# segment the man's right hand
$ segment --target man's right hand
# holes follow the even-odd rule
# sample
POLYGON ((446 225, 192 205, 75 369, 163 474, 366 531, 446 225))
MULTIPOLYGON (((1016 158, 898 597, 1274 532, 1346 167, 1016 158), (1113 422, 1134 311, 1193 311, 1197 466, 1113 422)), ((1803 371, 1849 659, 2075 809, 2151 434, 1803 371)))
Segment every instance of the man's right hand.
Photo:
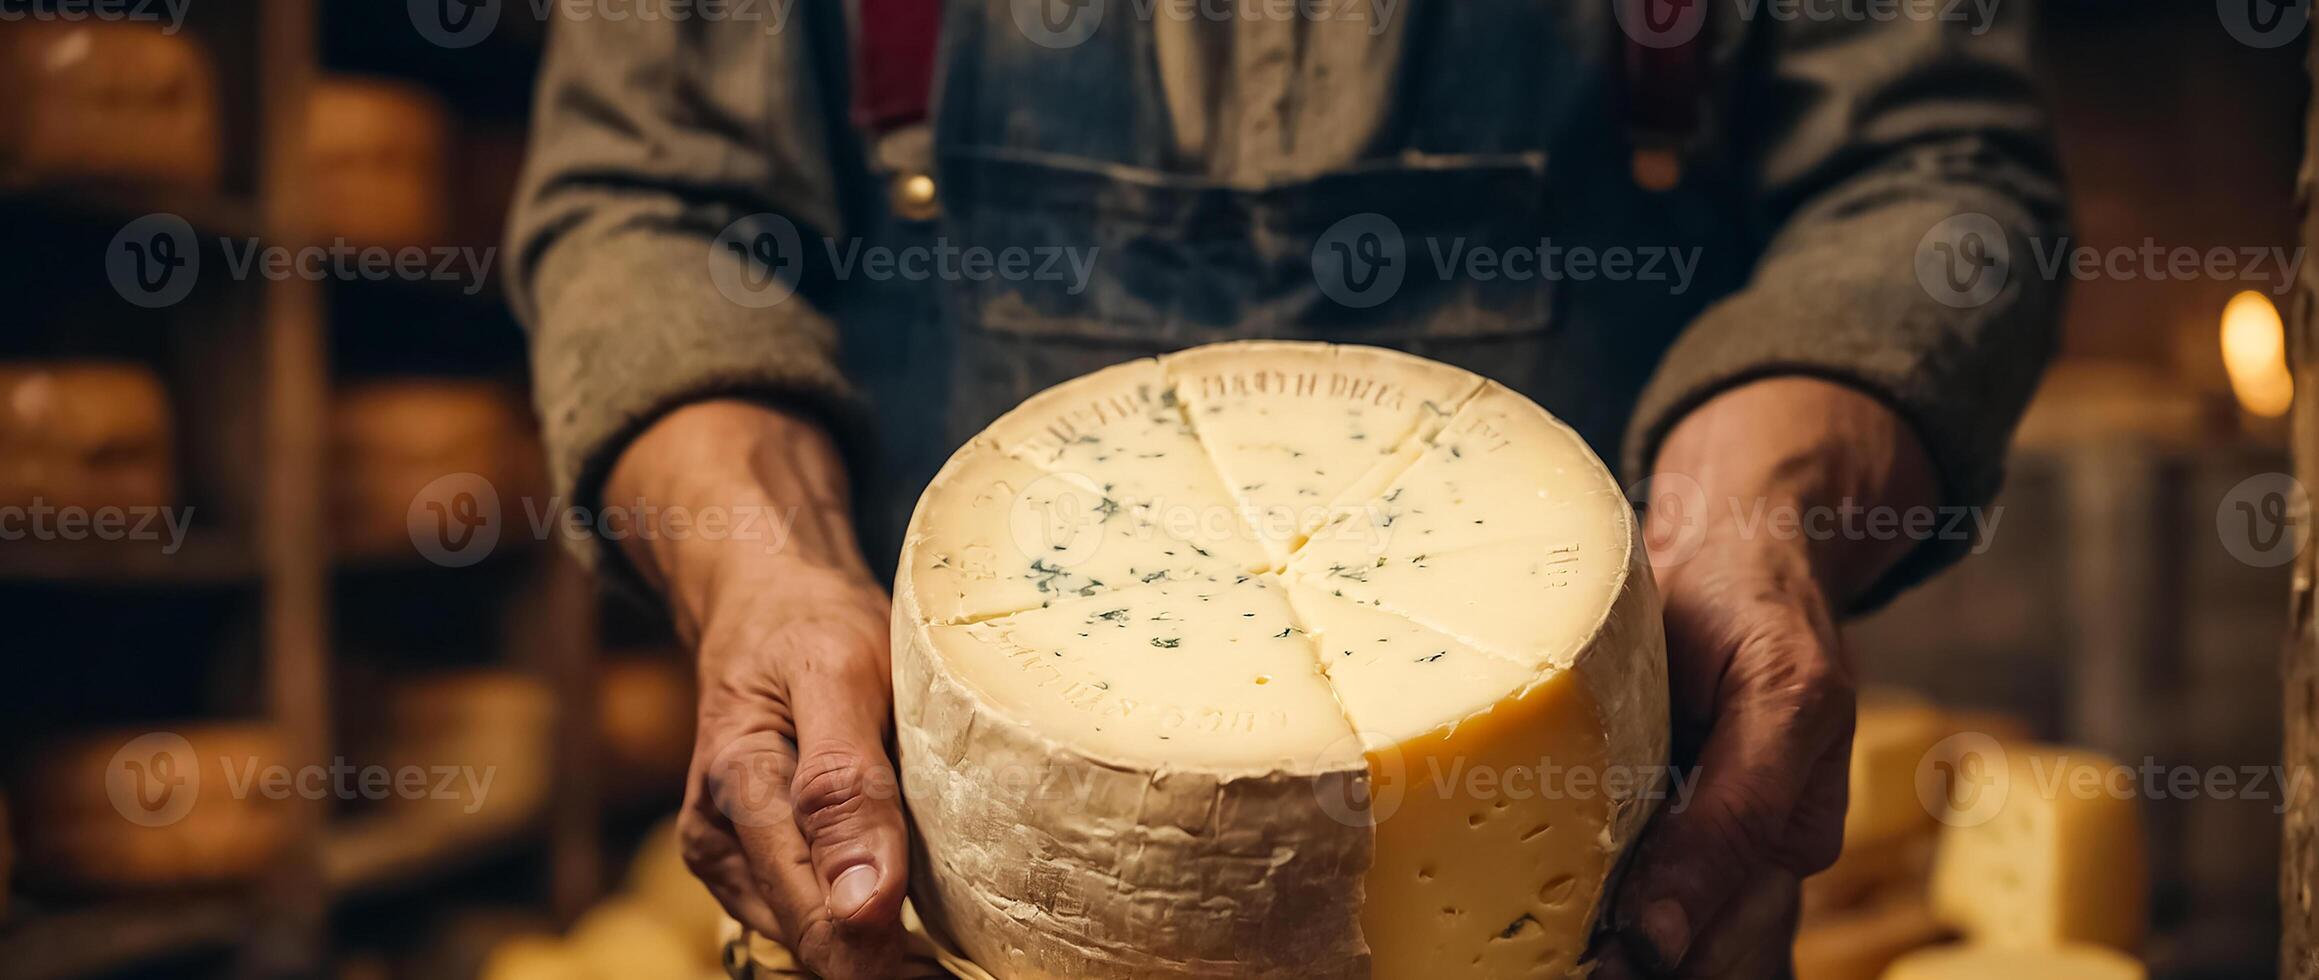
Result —
POLYGON ((819 976, 871 979, 894 975, 901 965, 900 907, 907 887, 907 831, 887 739, 890 728, 889 600, 860 557, 849 518, 843 466, 828 437, 815 426, 771 409, 737 402, 708 402, 673 411, 633 441, 605 484, 605 508, 628 508, 636 531, 619 542, 626 559, 663 595, 682 638, 697 651, 701 695, 697 737, 679 829, 685 860, 729 912, 752 930, 779 940, 819 976), (707 521, 721 521, 720 533, 706 533, 707 521))

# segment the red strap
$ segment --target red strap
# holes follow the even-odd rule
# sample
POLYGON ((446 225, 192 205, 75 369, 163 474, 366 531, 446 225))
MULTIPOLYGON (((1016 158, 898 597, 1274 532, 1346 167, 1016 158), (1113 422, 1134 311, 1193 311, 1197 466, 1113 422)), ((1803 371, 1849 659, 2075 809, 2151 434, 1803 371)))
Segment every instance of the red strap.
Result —
POLYGON ((928 113, 941 17, 941 0, 858 0, 859 35, 855 43, 853 108, 856 124, 875 135, 924 120, 928 113))

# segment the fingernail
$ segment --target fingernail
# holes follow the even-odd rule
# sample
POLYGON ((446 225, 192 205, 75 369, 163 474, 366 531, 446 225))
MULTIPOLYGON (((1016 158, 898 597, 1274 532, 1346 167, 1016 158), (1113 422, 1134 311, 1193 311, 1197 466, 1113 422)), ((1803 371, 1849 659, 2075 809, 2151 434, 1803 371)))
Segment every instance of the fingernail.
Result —
POLYGON ((1669 898, 1649 903, 1633 921, 1634 928, 1644 941, 1644 948, 1636 951, 1644 954, 1652 972, 1664 973, 1678 968, 1687 954, 1691 933, 1687 915, 1679 903, 1669 898))
POLYGON ((878 885, 879 875, 875 869, 867 865, 858 865, 840 874, 832 885, 828 900, 829 907, 834 916, 841 919, 849 918, 869 902, 878 885))

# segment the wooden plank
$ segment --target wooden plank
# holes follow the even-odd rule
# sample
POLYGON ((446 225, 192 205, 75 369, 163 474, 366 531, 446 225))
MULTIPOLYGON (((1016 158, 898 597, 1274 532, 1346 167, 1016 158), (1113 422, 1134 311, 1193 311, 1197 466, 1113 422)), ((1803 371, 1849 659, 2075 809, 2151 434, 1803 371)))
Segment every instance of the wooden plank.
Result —
MULTIPOLYGON (((2319 871, 2319 807, 2308 779, 2297 779, 2285 810, 2280 877, 2282 918, 2279 975, 2290 980, 2319 978, 2319 871)), ((2304 775, 2319 758, 2319 633, 2314 624, 2314 575, 2319 549, 2314 547, 2311 522, 2306 518, 2297 527, 2302 547, 2293 565, 2292 631, 2284 655, 2285 764, 2304 775)), ((2319 486, 2319 400, 2312 397, 2319 380, 2319 306, 2314 271, 2307 262, 2299 268, 2289 312, 2288 344, 2297 394, 2291 413, 2295 476, 2305 488, 2319 486)), ((2314 208, 2314 193, 2319 191, 2319 97, 2312 98, 2306 121, 2304 159, 2296 180, 2302 245, 2306 250, 2319 244, 2319 208, 2314 208)), ((2319 96, 2319 31, 2314 31, 2308 59, 2314 95, 2319 96)))
POLYGON ((50 980, 111 974, 152 962, 232 947, 252 924, 249 902, 225 896, 196 898, 119 901, 20 916, 0 929, 0 980, 50 980))

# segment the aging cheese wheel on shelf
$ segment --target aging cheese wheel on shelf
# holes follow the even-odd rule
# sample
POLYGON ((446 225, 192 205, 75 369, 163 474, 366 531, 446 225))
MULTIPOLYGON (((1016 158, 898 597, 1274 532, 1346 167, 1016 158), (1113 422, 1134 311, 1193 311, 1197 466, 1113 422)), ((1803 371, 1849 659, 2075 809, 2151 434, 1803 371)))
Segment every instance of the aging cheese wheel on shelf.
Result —
POLYGON ((2148 980, 2144 965, 2110 949, 2077 945, 2040 949, 2008 949, 1972 946, 1945 947, 1913 953, 1897 962, 1884 975, 1884 980, 2148 980))
POLYGON ((160 378, 148 368, 122 361, 0 362, 0 506, 28 507, 39 501, 53 507, 163 507, 173 503, 176 479, 170 406, 160 378))
POLYGON ((1451 367, 1379 349, 1248 341, 1122 364, 1040 393, 958 451, 920 499, 899 561, 892 642, 905 795, 924 851, 913 893, 932 930, 1002 979, 1184 976, 1572 977, 1614 868, 1648 817, 1665 761, 1667 726, 1661 613, 1632 513, 1609 473, 1575 433, 1514 392, 1451 367))
POLYGON ((316 232, 324 236, 342 236, 362 244, 386 246, 428 246, 442 241, 449 221, 446 188, 450 119, 440 101, 419 85, 378 78, 333 75, 317 82, 310 96, 307 137, 307 164, 312 181, 316 232))
POLYGON ((414 767, 433 773, 450 767, 461 772, 451 797, 394 798, 397 805, 424 808, 478 834, 531 818, 546 804, 553 770, 554 698, 544 683, 528 675, 507 669, 479 668, 447 671, 398 682, 388 696, 383 764, 394 771, 414 767))
POLYGON ((207 53, 185 32, 165 35, 158 25, 99 21, 69 23, 14 19, 0 26, 0 78, 9 97, 0 101, 0 181, 121 181, 202 189, 216 186, 222 167, 216 71, 207 53))
POLYGON ((697 703, 692 673, 685 661, 672 651, 640 650, 617 653, 599 661, 596 698, 598 745, 605 790, 613 798, 625 800, 674 795, 681 788, 692 754, 697 703))
POLYGON ((109 891, 181 888, 251 880, 269 867, 289 833, 289 807, 303 803, 266 776, 288 762, 279 737, 269 728, 254 724, 199 723, 97 733, 61 739, 36 750, 25 760, 25 778, 13 798, 20 809, 27 878, 69 890, 109 891))
POLYGON ((2149 916, 2150 879, 2136 772, 2091 752, 2015 743, 1996 749, 2002 758, 1962 759, 1938 846, 1932 893, 1936 914, 1978 944, 2012 947, 2046 947, 2066 943, 2096 944, 2129 953, 2139 952, 2149 916))
POLYGON ((409 378, 366 381, 346 386, 337 394, 332 417, 331 510, 338 548, 349 555, 413 555, 412 515, 430 489, 469 490, 466 481, 437 482, 462 473, 483 478, 498 499, 503 526, 525 526, 527 507, 524 498, 538 495, 543 463, 528 415, 517 395, 502 384, 477 380, 409 378))

